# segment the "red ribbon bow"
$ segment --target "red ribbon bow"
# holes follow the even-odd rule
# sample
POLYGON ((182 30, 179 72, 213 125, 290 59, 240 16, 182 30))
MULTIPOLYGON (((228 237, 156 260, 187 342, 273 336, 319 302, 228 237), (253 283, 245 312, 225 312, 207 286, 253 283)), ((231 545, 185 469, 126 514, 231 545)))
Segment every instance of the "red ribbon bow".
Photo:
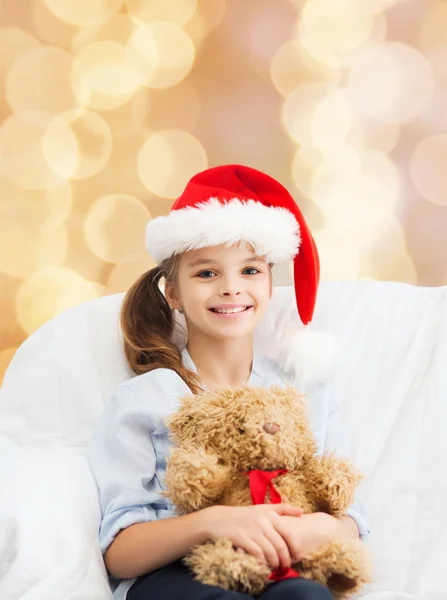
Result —
MULTIPOLYGON (((274 487, 273 480, 280 475, 288 473, 286 470, 265 471, 261 470, 252 470, 246 474, 249 476, 249 483, 252 500, 254 505, 265 503, 265 500, 268 490, 270 494, 270 503, 275 504, 282 502, 281 496, 277 489, 274 487)), ((272 570, 269 580, 276 581, 299 577, 299 573, 291 568, 286 569, 278 567, 272 570)))

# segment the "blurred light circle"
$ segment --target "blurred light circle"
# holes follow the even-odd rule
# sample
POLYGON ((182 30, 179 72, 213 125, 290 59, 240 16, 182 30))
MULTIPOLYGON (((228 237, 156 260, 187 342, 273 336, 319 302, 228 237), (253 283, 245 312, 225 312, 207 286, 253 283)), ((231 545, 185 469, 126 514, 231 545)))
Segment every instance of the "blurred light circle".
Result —
POLYGON ((53 170, 60 175, 68 179, 84 179, 90 177, 100 171, 107 163, 111 155, 113 143, 112 135, 109 125, 99 114, 86 110, 72 110, 61 114, 54 118, 48 126, 43 139, 43 149, 46 160, 53 170))
POLYGON ((18 348, 16 347, 9 347, 11 348, 6 348, 0 351, 0 385, 1 385, 7 368, 11 361, 14 355, 18 348))
POLYGON ((389 157, 373 149, 366 149, 360 152, 361 162, 364 173, 371 176, 374 179, 380 182, 387 190, 393 198, 398 199, 401 191, 401 184, 399 172, 395 164, 389 157))
POLYGON ((73 270, 60 266, 46 268, 34 274, 21 285, 16 296, 16 311, 19 324, 27 334, 31 334, 41 326, 65 310, 76 305, 96 298, 97 294, 92 285, 73 270))
POLYGON ((385 44, 369 47, 360 52, 350 72, 347 91, 357 113, 361 116, 381 122, 400 123, 410 121, 419 115, 428 105, 433 95, 434 89, 434 82, 432 69, 427 59, 415 49, 397 42, 390 42, 385 44))
POLYGON ((366 11, 358 10, 357 1, 349 0, 338 1, 330 0, 309 0, 303 4, 299 22, 298 33, 301 42, 309 53, 323 63, 333 66, 342 66, 350 54, 367 40, 373 29, 373 16, 366 11))
POLYGON ((125 104, 133 95, 139 87, 139 82, 134 72, 129 66, 126 54, 126 47, 122 44, 112 41, 97 41, 84 47, 74 56, 71 78, 73 88, 79 102, 94 109, 103 110, 110 110, 125 104))
POLYGON ((71 57, 68 53, 58 48, 47 46, 42 46, 31 50, 17 58, 8 71, 5 81, 5 95, 13 111, 32 109, 38 109, 56 112, 74 107, 76 103, 72 90, 70 80, 71 57))
POLYGON ((295 141, 304 146, 320 149, 324 149, 343 142, 348 134, 351 127, 353 118, 350 104, 346 96, 341 90, 337 89, 326 83, 320 82, 300 85, 286 98, 283 106, 282 119, 288 133, 295 141), (334 114, 338 115, 336 120, 334 114))
POLYGON ((107 288, 113 293, 118 293, 127 291, 130 287, 141 275, 143 273, 155 267, 156 265, 155 261, 146 252, 134 261, 118 264, 114 266, 107 280, 107 288))
POLYGON ((312 174, 312 179, 310 189, 310 194, 311 198, 320 200, 333 190, 350 182, 355 177, 362 173, 362 167, 360 158, 358 153, 353 147, 346 144, 342 144, 335 147, 328 153, 323 156, 321 162, 314 167, 312 174))
POLYGON ((43 154, 42 140, 47 127, 52 117, 48 113, 41 111, 21 111, 6 118, 0 128, 0 161, 3 165, 6 177, 17 186, 25 189, 38 190, 46 190, 64 186, 65 180, 54 172, 48 165, 43 154))
MULTIPOLYGON (((173 87, 155 91, 143 87, 137 92, 131 102, 131 127, 146 134, 154 132, 154 123, 158 124, 157 129, 169 128, 190 131, 194 130, 201 114, 202 104, 195 87, 184 81, 173 87)), ((127 132, 130 124, 127 120, 127 132)), ((117 131, 113 129, 115 136, 117 131)))
POLYGON ((272 60, 270 68, 270 75, 275 87, 283 96, 287 96, 300 84, 306 81, 317 79, 323 79, 335 85, 339 83, 341 79, 341 70, 337 68, 332 68, 312 58, 303 47, 298 39, 294 39, 286 42, 277 50, 272 60))
POLYGON ((154 88, 165 88, 175 85, 185 78, 191 69, 195 58, 195 48, 189 36, 175 23, 159 22, 137 28, 131 36, 128 43, 128 61, 141 83, 154 88))
POLYGON ((41 0, 31 0, 30 4, 29 21, 32 25, 34 32, 43 43, 66 49, 70 51, 70 46, 73 35, 77 30, 76 26, 65 21, 60 20, 49 8, 47 4, 41 0))
POLYGON ((361 254, 354 241, 347 236, 345 231, 339 231, 331 225, 331 229, 321 229, 313 231, 313 236, 319 251, 321 266, 321 280, 325 281, 336 280, 356 279, 359 277, 361 265, 361 254))
POLYGON ((135 27, 133 22, 126 14, 119 14, 114 16, 107 21, 96 26, 82 28, 77 31, 72 40, 71 47, 73 52, 77 52, 83 47, 91 43, 99 41, 111 41, 126 45, 135 27))
POLYGON ((360 247, 374 243, 387 227, 393 217, 393 209, 397 199, 378 181, 369 175, 362 173, 353 173, 351 177, 339 181, 319 178, 317 171, 312 190, 312 197, 332 227, 340 231, 344 231, 351 242, 360 247))
POLYGON ((202 2, 198 3, 196 12, 188 23, 183 27, 193 42, 197 52, 199 52, 209 36, 218 26, 222 21, 226 12, 226 0, 213 0, 213 2, 202 2))
POLYGON ((126 0, 127 10, 132 19, 141 24, 150 24, 154 22, 173 22, 180 26, 185 25, 192 17, 196 11, 197 7, 197 0, 163 0, 126 0))
POLYGON ((32 35, 28 32, 20 29, 14 28, 4 27, 0 29, 0 77, 2 77, 7 70, 15 61, 19 57, 40 46, 39 41, 32 35))
POLYGON ((119 12, 125 0, 43 0, 47 6, 58 18, 75 26, 84 27, 95 25, 104 21, 119 12))
POLYGON ((92 252, 104 261, 115 263, 126 263, 136 259, 145 252, 145 227, 150 217, 149 212, 140 200, 134 197, 123 194, 113 194, 99 199, 91 206, 85 221, 85 239, 92 252))
POLYGON ((381 123, 367 119, 361 118, 355 119, 349 135, 350 142, 358 148, 373 149, 383 153, 389 153, 394 149, 399 140, 400 134, 400 127, 398 123, 381 123))
POLYGON ((446 184, 447 162, 447 134, 438 134, 426 138, 419 143, 413 153, 410 160, 410 174, 414 185, 421 195, 427 200, 436 204, 447 206, 447 193, 446 184))
POLYGON ((311 199, 313 174, 318 165, 323 161, 323 156, 322 152, 313 148, 300 147, 295 154, 292 163, 291 171, 293 180, 299 191, 309 198, 311 199))
POLYGON ((27 278, 38 270, 49 265, 61 264, 66 258, 68 246, 68 241, 65 228, 60 226, 50 227, 48 219, 48 206, 36 200, 32 194, 19 189, 3 181, 0 189, 1 193, 0 210, 0 271, 16 278, 27 278))
POLYGON ((186 182, 196 173, 207 168, 207 157, 204 148, 196 138, 187 132, 179 130, 166 130, 153 134, 144 144, 138 156, 138 173, 143 184, 152 192, 161 197, 174 198, 180 195, 186 182))

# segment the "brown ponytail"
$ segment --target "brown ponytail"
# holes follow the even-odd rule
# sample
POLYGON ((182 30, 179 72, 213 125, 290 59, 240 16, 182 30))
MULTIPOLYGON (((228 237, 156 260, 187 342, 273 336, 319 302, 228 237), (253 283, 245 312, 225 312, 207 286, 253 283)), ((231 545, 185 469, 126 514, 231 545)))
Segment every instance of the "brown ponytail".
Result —
POLYGON ((163 276, 168 281, 175 280, 178 267, 179 257, 174 257, 145 273, 132 285, 125 296, 121 310, 120 322, 124 340, 124 350, 127 361, 133 371, 138 375, 145 373, 158 368, 165 368, 173 370, 183 379, 193 393, 199 393, 201 389, 199 378, 195 373, 183 365, 180 351, 172 340, 174 325, 172 310, 159 287, 159 282, 163 276))

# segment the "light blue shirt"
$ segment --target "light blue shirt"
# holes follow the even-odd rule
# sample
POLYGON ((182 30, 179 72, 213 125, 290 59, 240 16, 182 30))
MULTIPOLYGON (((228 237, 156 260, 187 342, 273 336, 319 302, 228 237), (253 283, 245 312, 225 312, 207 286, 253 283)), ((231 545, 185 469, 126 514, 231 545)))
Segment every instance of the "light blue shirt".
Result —
MULTIPOLYGON (((175 516, 174 506, 160 493, 166 490, 165 481, 166 460, 171 444, 164 421, 177 407, 181 398, 192 393, 185 383, 174 371, 167 369, 157 369, 126 381, 117 387, 99 420, 88 447, 88 458, 99 489, 102 519, 99 532, 99 542, 103 554, 119 532, 133 524, 175 516)), ((328 397, 326 386, 322 386, 309 395, 308 403, 313 430, 320 453, 331 449, 341 456, 346 442, 339 424, 339 405, 328 397)), ((268 358, 254 356, 252 370, 248 385, 257 387, 284 386, 288 383, 277 364, 268 358)), ((370 534, 362 504, 357 500, 346 512, 356 521, 362 538, 370 534)), ((110 578, 115 600, 124 600, 128 590, 136 579, 118 581, 110 578)), ((186 348, 182 354, 184 364, 192 370, 197 371, 186 348)))

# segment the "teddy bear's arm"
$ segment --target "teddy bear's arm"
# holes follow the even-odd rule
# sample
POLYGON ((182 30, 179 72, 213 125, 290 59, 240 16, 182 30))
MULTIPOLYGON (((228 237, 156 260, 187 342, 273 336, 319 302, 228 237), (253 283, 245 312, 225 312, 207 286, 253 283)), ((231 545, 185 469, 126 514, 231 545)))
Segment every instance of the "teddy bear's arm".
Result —
POLYGON ((199 510, 218 503, 224 492, 232 483, 232 472, 230 468, 218 464, 217 456, 209 454, 204 449, 193 449, 175 448, 168 461, 166 473, 166 481, 168 489, 168 496, 175 505, 179 513, 184 514, 199 510))
POLYGON ((325 454, 321 456, 315 456, 309 469, 306 477, 309 493, 318 510, 337 516, 344 514, 354 499, 355 490, 362 478, 352 464, 347 461, 332 454, 325 454))

